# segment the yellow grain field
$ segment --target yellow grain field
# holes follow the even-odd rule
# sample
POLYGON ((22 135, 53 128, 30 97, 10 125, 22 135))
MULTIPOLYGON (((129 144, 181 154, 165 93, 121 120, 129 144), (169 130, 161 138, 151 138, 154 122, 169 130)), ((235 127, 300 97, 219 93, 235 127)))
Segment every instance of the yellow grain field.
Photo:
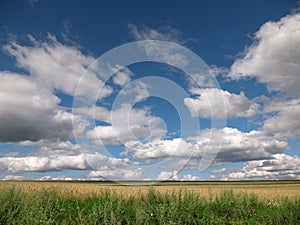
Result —
POLYGON ((7 188, 15 187, 29 194, 38 192, 45 189, 49 189, 53 188, 59 191, 63 195, 73 195, 77 197, 85 197, 93 194, 97 194, 105 190, 127 197, 132 196, 139 196, 148 192, 149 188, 152 188, 161 193, 184 192, 192 192, 200 196, 203 196, 209 198, 216 196, 223 190, 231 190, 235 193, 244 192, 256 194, 260 200, 272 200, 284 197, 286 197, 291 200, 300 199, 300 181, 265 181, 243 182, 167 182, 155 183, 152 185, 146 185, 150 183, 147 183, 128 182, 127 185, 110 182, 78 182, 34 181, 0 181, 0 191, 7 188))

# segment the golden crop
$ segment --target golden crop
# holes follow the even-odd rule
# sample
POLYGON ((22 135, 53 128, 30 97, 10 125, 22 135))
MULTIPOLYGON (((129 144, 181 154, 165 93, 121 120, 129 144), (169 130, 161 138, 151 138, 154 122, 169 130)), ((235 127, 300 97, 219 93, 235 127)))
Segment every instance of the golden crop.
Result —
POLYGON ((152 185, 146 185, 149 183, 144 183, 128 182, 127 185, 110 182, 78 182, 34 181, 0 181, 0 190, 1 190, 11 187, 15 187, 29 194, 38 192, 47 189, 55 189, 62 195, 73 195, 77 197, 84 197, 102 192, 106 190, 112 193, 127 197, 134 196, 136 197, 144 194, 148 192, 149 188, 151 188, 162 193, 182 192, 183 193, 191 192, 207 198, 213 198, 223 190, 231 190, 236 193, 243 192, 256 194, 260 200, 272 200, 284 197, 286 197, 291 200, 300 199, 300 181, 277 181, 229 182, 169 182, 155 183, 152 185))

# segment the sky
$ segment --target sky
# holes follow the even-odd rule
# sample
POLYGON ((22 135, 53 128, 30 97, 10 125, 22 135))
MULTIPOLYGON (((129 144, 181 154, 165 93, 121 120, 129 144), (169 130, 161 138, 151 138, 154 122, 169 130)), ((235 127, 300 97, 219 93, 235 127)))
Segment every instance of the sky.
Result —
POLYGON ((265 180, 300 179, 300 19, 299 2, 293 0, 213 1, 209 0, 193 1, 94 1, 2 0, 0 7, 0 180, 109 180, 121 182, 127 180, 265 180))

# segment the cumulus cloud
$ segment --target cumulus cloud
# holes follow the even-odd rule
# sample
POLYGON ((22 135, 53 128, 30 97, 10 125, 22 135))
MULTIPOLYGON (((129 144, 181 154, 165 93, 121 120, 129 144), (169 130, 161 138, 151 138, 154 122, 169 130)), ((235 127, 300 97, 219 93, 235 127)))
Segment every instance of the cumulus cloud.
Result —
POLYGON ((94 72, 90 71, 87 72, 88 66, 96 60, 93 57, 83 54, 77 47, 64 45, 56 40, 55 36, 49 34, 46 42, 39 42, 31 36, 29 37, 34 46, 29 46, 21 45, 13 41, 4 46, 4 50, 10 55, 15 57, 18 66, 23 69, 28 71, 31 77, 33 77, 38 84, 47 88, 50 89, 61 91, 72 96, 74 96, 77 86, 80 81, 80 88, 76 90, 78 95, 90 96, 95 97, 98 93, 100 87, 102 90, 102 95, 97 97, 106 97, 112 93, 112 89, 101 81, 94 72), (80 80, 81 78, 85 74, 85 79, 80 80))
POLYGON ((192 89, 192 93, 199 96, 195 98, 185 98, 184 102, 190 111, 193 117, 208 118, 227 118, 232 118, 245 117, 247 118, 255 116, 259 111, 259 105, 256 103, 248 99, 242 91, 240 94, 234 94, 224 90, 215 88, 210 88, 206 89, 192 89))
POLYGON ((269 91, 279 92, 282 98, 267 99, 269 100, 264 102, 264 111, 266 114, 266 119, 263 124, 263 130, 274 137, 283 139, 296 138, 300 137, 300 124, 298 119, 300 111, 299 100, 300 94, 299 90, 300 76, 300 25, 300 14, 298 10, 297 12, 286 16, 275 22, 268 22, 261 26, 259 30, 255 33, 254 39, 254 43, 246 49, 242 57, 236 60, 232 66, 228 76, 233 79, 239 79, 247 77, 255 77, 260 83, 265 83, 269 91))
POLYGON ((133 74, 128 68, 120 66, 121 65, 116 65, 114 69, 113 68, 113 72, 115 75, 113 76, 113 80, 114 84, 116 84, 120 86, 124 86, 126 84, 130 82, 131 78, 132 75, 133 77, 133 74))
POLYGON ((166 131, 160 118, 152 116, 147 109, 137 109, 133 108, 128 104, 122 104, 121 107, 111 112, 105 110, 97 118, 105 122, 111 124, 106 126, 97 126, 92 130, 87 132, 87 137, 94 140, 96 144, 105 145, 118 145, 126 142, 131 140, 135 140, 139 138, 151 139, 161 137, 165 135, 166 131))
POLYGON ((279 91, 286 94, 291 97, 300 97, 299 87, 300 79, 300 46, 300 12, 283 17, 278 22, 268 22, 261 26, 259 30, 255 34, 253 44, 245 50, 243 57, 236 60, 232 66, 229 75, 232 79, 240 79, 246 77, 252 76, 256 77, 258 81, 265 83, 270 91, 279 91))
POLYGON ((123 169, 127 168, 131 166, 139 166, 139 163, 137 162, 133 162, 127 158, 113 158, 109 156, 97 153, 88 153, 84 155, 86 156, 85 157, 90 166, 96 171, 109 170, 123 169))
POLYGON ((151 86, 141 81, 134 81, 129 84, 122 89, 119 94, 124 96, 121 97, 124 98, 122 99, 127 98, 129 99, 133 97, 134 98, 134 102, 138 102, 150 96, 150 91, 148 90, 152 87, 151 86))
POLYGON ((170 157, 184 157, 193 155, 194 145, 190 143, 188 143, 184 140, 180 138, 176 138, 171 140, 166 140, 156 139, 151 142, 143 143, 139 141, 130 141, 126 143, 125 144, 125 149, 128 151, 132 152, 134 157, 140 159, 158 159, 170 157))
POLYGON ((178 171, 176 170, 175 170, 172 172, 163 171, 158 175, 157 180, 164 181, 168 180, 185 181, 196 181, 200 180, 200 177, 189 174, 185 175, 180 175, 178 171))
POLYGON ((40 180, 45 181, 70 181, 74 180, 74 178, 69 176, 52 176, 46 175, 48 176, 44 176, 40 178, 40 180))
MULTIPOLYGON (((7 72, 0 72, 0 142, 15 142, 30 141, 35 142, 44 139, 49 139, 65 141, 72 136, 73 129, 72 124, 72 114, 59 109, 56 105, 61 101, 47 89, 42 87, 37 84, 29 77, 7 72)), ((80 118, 76 117, 75 120, 80 118)))
POLYGON ((67 156, 61 155, 63 156, 59 156, 43 157, 37 156, 15 157, 4 157, 0 158, 0 171, 4 173, 11 172, 9 173, 32 172, 36 172, 57 171, 61 171, 70 169, 81 170, 87 169, 89 168, 87 164, 83 155, 67 156))
MULTIPOLYGON (((143 143, 139 141, 132 141, 125 143, 126 150, 132 152, 134 157, 140 159, 161 159, 171 157, 183 157, 188 158, 190 157, 199 159, 204 156, 205 151, 212 152, 218 151, 215 161, 218 162, 242 162, 252 160, 265 159, 272 158, 272 154, 281 153, 288 150, 288 145, 286 142, 275 139, 267 135, 261 131, 242 132, 235 128, 229 128, 227 127, 219 130, 215 129, 212 130, 208 129, 200 132, 199 137, 193 137, 186 139, 178 138, 171 140, 159 140, 157 139, 151 142, 143 143), (216 138, 217 137, 223 139, 222 145, 216 138), (214 132, 213 137, 211 132, 214 132)), ((187 167, 189 166, 187 162, 187 167)))
MULTIPOLYGON (((58 144, 48 143, 48 147, 42 146, 41 149, 32 151, 30 155, 19 157, 21 156, 13 156, 15 157, 5 156, 0 158, 0 173, 4 175, 8 174, 1 179, 29 179, 24 176, 20 176, 19 174, 30 172, 46 172, 57 171, 64 172, 68 170, 91 170, 90 174, 83 175, 82 179, 99 180, 109 180, 113 179, 120 180, 141 179, 144 171, 139 167, 141 163, 134 162, 127 158, 117 158, 97 153, 93 153, 88 150, 83 154, 79 154, 77 145, 73 145, 69 142, 64 143, 56 143, 58 144)), ((46 175, 40 178, 43 180, 69 180, 74 179, 74 177, 66 176, 56 176, 46 175)))
POLYGON ((141 179, 143 172, 142 168, 139 167, 141 163, 131 161, 127 158, 114 158, 101 154, 86 154, 85 156, 88 163, 92 170, 89 174, 85 175, 85 177, 93 180, 97 179, 104 180, 122 180, 141 179))
POLYGON ((143 170, 140 168, 129 170, 131 169, 126 169, 108 170, 100 170, 94 171, 96 170, 91 171, 90 173, 86 175, 86 177, 92 180, 112 180, 116 179, 121 180, 132 180, 141 179, 143 174, 143 170))
POLYGON ((300 179, 300 158, 297 156, 292 156, 284 154, 275 154, 272 159, 264 160, 260 160, 247 162, 241 171, 232 172, 227 175, 222 176, 222 180, 230 180, 253 179, 300 179))
POLYGON ((218 131, 223 137, 223 141, 216 159, 217 161, 226 162, 240 162, 258 159, 271 158, 273 154, 280 153, 288 150, 288 143, 284 141, 281 141, 269 136, 263 132, 259 131, 253 130, 249 132, 242 132, 235 128, 225 128, 218 131))
POLYGON ((49 156, 74 156, 80 154, 80 146, 76 144, 72 144, 70 141, 58 142, 47 141, 44 140, 36 143, 22 143, 20 144, 26 145, 30 145, 34 146, 35 145, 39 148, 31 152, 35 156, 44 156, 42 157, 49 156))
POLYGON ((121 119, 121 116, 127 115, 123 119, 128 118, 134 113, 138 114, 130 119, 138 120, 140 124, 144 119, 150 119, 145 117, 150 114, 149 109, 133 109, 134 103, 138 102, 150 96, 149 90, 150 86, 144 82, 138 81, 133 81, 124 87, 118 94, 118 100, 114 99, 113 109, 109 110, 103 106, 81 107, 73 108, 73 112, 84 116, 111 124, 113 123, 113 117, 117 122, 117 119, 121 119))
POLYGON ((300 112, 300 99, 296 99, 286 100, 277 98, 265 103, 265 107, 264 110, 266 114, 270 113, 275 115, 269 118, 264 121, 263 129, 268 133, 275 136, 277 138, 287 139, 292 138, 296 138, 300 137, 300 122, 299 118, 300 112))
POLYGON ((4 179, 1 180, 18 180, 19 181, 24 180, 27 178, 25 176, 15 175, 8 175, 2 178, 4 179))

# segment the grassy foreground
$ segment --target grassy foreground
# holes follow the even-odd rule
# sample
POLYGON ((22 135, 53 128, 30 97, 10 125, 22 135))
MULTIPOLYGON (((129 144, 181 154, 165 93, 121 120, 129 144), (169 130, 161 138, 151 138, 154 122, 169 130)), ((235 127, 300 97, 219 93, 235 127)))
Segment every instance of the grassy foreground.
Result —
POLYGON ((99 193, 80 197, 71 195, 66 195, 62 196, 56 189, 46 189, 33 193, 26 193, 16 188, 1 189, 0 196, 0 224, 300 224, 300 199, 291 200, 287 198, 278 199, 275 201, 260 201, 255 194, 235 193, 229 190, 223 191, 219 194, 208 199, 192 193, 179 191, 170 193, 161 193, 150 187, 147 193, 139 196, 133 196, 127 197, 108 190, 104 190, 99 193))

